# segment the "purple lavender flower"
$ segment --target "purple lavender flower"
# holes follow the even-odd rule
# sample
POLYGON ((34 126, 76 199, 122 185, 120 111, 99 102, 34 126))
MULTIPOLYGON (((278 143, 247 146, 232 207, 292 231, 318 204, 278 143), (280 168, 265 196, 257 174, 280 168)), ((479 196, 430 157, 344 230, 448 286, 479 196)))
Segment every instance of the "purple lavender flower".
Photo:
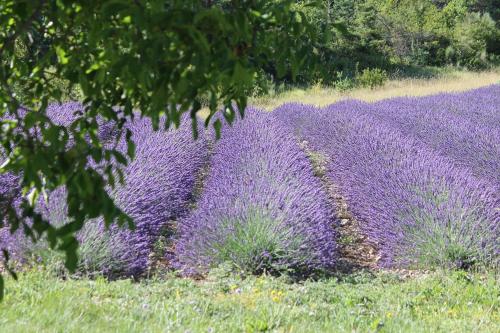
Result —
MULTIPOLYGON (((111 195, 119 207, 133 218, 136 228, 134 232, 114 227, 107 232, 101 220, 88 221, 83 229, 78 235, 82 262, 85 267, 97 268, 103 272, 119 270, 126 275, 139 275, 147 268, 149 257, 157 240, 169 221, 177 219, 187 213, 192 197, 199 170, 205 164, 208 157, 207 141, 203 136, 194 141, 188 119, 184 119, 179 130, 154 131, 149 120, 137 118, 127 126, 132 131, 136 149, 135 159, 123 168, 126 183, 110 190, 111 195)), ((60 226, 68 222, 65 189, 57 189, 49 194, 47 203, 41 199, 37 208, 52 224, 60 226)), ((66 126, 71 123, 80 108, 79 103, 70 103, 60 106, 51 106, 47 112, 54 122, 66 126)), ((21 235, 9 237, 9 244, 17 244, 23 256, 28 256, 39 249, 39 245, 33 244, 21 235)), ((125 153, 128 147, 124 139, 118 143, 117 150, 125 153)), ((90 161, 91 166, 98 167, 94 162, 90 161)))
POLYGON ((193 194, 195 184, 200 170, 207 160, 208 156, 207 142, 202 136, 197 140, 193 140, 191 129, 186 118, 179 130, 161 131, 153 131, 150 121, 146 119, 136 119, 130 127, 136 147, 136 157, 124 170, 127 185, 116 188, 112 193, 118 206, 133 218, 136 228, 135 232, 123 231, 119 232, 123 242, 128 245, 127 261, 132 263, 128 269, 129 273, 136 274, 142 273, 147 266, 148 257, 153 248, 154 244, 169 221, 176 220, 187 213, 193 194))
MULTIPOLYGON (((48 117, 56 124, 62 126, 69 126, 76 120, 81 117, 84 117, 86 113, 84 105, 78 102, 68 102, 60 104, 54 103, 48 106, 46 112, 48 117)), ((97 116, 97 123, 99 127, 98 136, 101 141, 105 141, 112 140, 117 133, 114 121, 105 121, 101 116, 97 116)))
POLYGON ((176 266, 188 273, 200 273, 226 261, 244 271, 257 272, 264 270, 294 270, 303 272, 331 267, 335 260, 335 234, 333 230, 333 214, 318 179, 314 177, 310 163, 292 135, 284 128, 278 125, 273 115, 247 109, 245 119, 230 127, 223 127, 222 137, 216 144, 209 176, 205 183, 205 189, 196 209, 189 218, 182 220, 179 226, 179 239, 176 245, 176 266))
MULTIPOLYGON (((2 223, 6 223, 5 217, 9 206, 16 206, 19 202, 20 193, 21 189, 19 183, 19 177, 9 173, 0 174, 0 218, 2 223)), ((8 250, 11 256, 16 259, 20 250, 16 240, 18 237, 10 234, 10 228, 4 224, 4 228, 0 228, 0 251, 3 249, 8 250)), ((0 252, 0 260, 4 255, 0 252)))
POLYGON ((500 85, 494 85, 490 87, 470 91, 462 94, 442 94, 421 98, 396 98, 375 103, 369 112, 382 120, 391 124, 406 136, 417 140, 432 149, 439 155, 449 157, 455 165, 469 169, 477 177, 488 181, 500 191, 500 97, 500 85))
MULTIPOLYGON (((440 154, 423 140, 409 137, 394 123, 384 121, 369 103, 349 101, 335 104, 323 109, 300 105, 286 105, 275 111, 277 117, 290 126, 315 149, 324 153, 330 158, 328 175, 340 188, 354 214, 360 219, 363 232, 378 243, 382 257, 381 263, 386 266, 423 264, 428 265, 449 265, 455 262, 473 261, 498 262, 500 236, 500 200, 497 189, 499 184, 492 185, 491 179, 478 177, 461 163, 457 163, 452 154, 440 154)), ((377 109, 381 113, 385 110, 377 109)))

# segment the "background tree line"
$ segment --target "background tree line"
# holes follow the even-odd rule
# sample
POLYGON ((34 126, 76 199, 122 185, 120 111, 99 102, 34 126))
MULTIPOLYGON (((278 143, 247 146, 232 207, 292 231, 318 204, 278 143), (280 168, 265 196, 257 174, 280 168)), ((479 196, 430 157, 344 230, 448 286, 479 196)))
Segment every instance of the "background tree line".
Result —
MULTIPOLYGON (((498 64, 500 57, 500 0, 321 0, 318 6, 312 7, 301 1, 296 1, 296 6, 304 12, 317 30, 317 40, 311 41, 311 50, 317 53, 323 65, 322 72, 315 72, 306 67, 298 75, 298 81, 307 84, 320 80, 325 84, 341 85, 359 76, 363 77, 363 70, 377 68, 389 72, 402 71, 425 66, 455 66, 471 69, 484 69, 498 64)), ((274 65, 263 69, 268 76, 275 77, 274 65)), ((364 73, 368 80, 376 79, 377 73, 369 70, 364 73)))
MULTIPOLYGON (((287 64, 283 59, 263 61, 259 59, 259 70, 255 78, 255 85, 248 89, 250 94, 261 94, 266 92, 271 85, 295 82, 306 85, 320 82, 343 89, 359 84, 375 85, 386 78, 386 72, 399 72, 410 75, 415 74, 419 68, 427 66, 455 66, 468 69, 477 70, 489 68, 500 64, 500 0, 295 0, 292 9, 303 13, 315 32, 302 35, 301 45, 309 45, 310 55, 298 55, 302 62, 298 64, 287 64), (301 70, 297 74, 290 69, 300 66, 301 70)), ((31 58, 45 54, 50 47, 51 40, 43 36, 36 29, 31 33, 35 41, 27 51, 31 58)), ((235 9, 233 0, 203 0, 205 7, 218 7, 230 15, 235 9)), ((38 20, 42 21, 47 18, 39 17, 38 20)))

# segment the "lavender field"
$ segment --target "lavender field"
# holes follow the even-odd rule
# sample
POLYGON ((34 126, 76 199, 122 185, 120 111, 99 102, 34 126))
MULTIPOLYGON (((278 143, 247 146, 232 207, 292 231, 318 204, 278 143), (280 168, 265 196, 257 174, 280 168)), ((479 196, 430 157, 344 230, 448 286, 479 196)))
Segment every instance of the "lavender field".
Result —
MULTIPOLYGON (((0 247, 8 250, 21 276, 20 282, 8 281, 6 299, 0 306, 0 324, 8 331, 40 329, 38 321, 18 322, 19 312, 28 307, 47 314, 46 329, 78 330, 93 329, 123 331, 166 330, 223 331, 372 331, 381 327, 398 331, 470 331, 482 326, 487 331, 496 331, 500 311, 497 298, 500 248, 500 84, 460 93, 388 99, 373 103, 349 99, 322 108, 298 103, 285 104, 270 112, 249 108, 241 121, 223 126, 220 140, 212 130, 203 131, 194 141, 188 117, 183 119, 178 130, 154 131, 150 120, 136 119, 128 125, 136 145, 135 159, 122 169, 125 183, 109 189, 110 196, 135 221, 135 230, 105 225, 101 219, 90 220, 79 233, 79 264, 75 275, 64 272, 62 256, 42 242, 34 244, 20 229, 12 236, 7 228, 0 229, 0 247), (115 317, 112 326, 101 318, 115 317), (42 281, 52 281, 50 288, 43 287, 42 281), (88 313, 99 313, 97 323, 88 313)), ((36 203, 36 210, 53 225, 62 226, 68 223, 65 188, 59 188, 36 203)), ((3 173, 0 177, 0 204, 18 206, 22 195, 18 176, 3 173)), ((77 103, 49 106, 48 116, 63 127, 78 115, 81 105, 77 103)), ((106 146, 112 144, 113 124, 102 121, 98 135, 106 146)), ((125 152, 128 144, 122 139, 116 149, 125 152)))
MULTIPOLYGON (((380 255, 379 265, 387 267, 467 267, 476 263, 498 264, 500 240, 499 182, 500 168, 500 126, 494 124, 495 110, 486 108, 480 109, 485 122, 475 121, 473 115, 455 115, 466 107, 459 103, 465 96, 442 95, 431 98, 390 100, 374 104, 352 101, 338 103, 322 109, 301 105, 284 105, 274 113, 315 150, 324 154, 329 160, 327 174, 340 189, 354 215, 359 218, 361 231, 377 244, 380 255)), ((490 87, 491 99, 499 93, 498 87, 490 87)))
MULTIPOLYGON (((371 104, 354 100, 340 102, 323 108, 299 104, 286 104, 269 113, 253 109, 247 110, 245 119, 223 128, 221 140, 217 140, 209 131, 193 142, 189 125, 183 124, 177 131, 155 132, 146 120, 137 120, 129 126, 137 146, 136 158, 124 169, 125 183, 110 192, 120 207, 135 220, 135 231, 127 231, 114 227, 106 231, 102 220, 91 221, 78 235, 81 245, 81 271, 116 276, 140 276, 154 267, 176 269, 183 275, 203 275, 221 264, 229 264, 238 271, 309 276, 321 272, 334 272, 343 255, 337 244, 342 230, 338 204, 327 191, 326 183, 334 184, 357 225, 357 230, 376 251, 376 268, 447 268, 498 267, 500 252, 500 86, 494 85, 465 93, 437 95, 419 98, 394 98, 371 104), (320 155, 326 162, 325 177, 317 177, 314 162, 307 157, 312 153, 320 155)), ((30 243, 20 231, 12 235, 5 229, 0 231, 1 247, 9 249, 19 263, 50 258, 44 245, 30 243)), ((66 224, 65 191, 61 189, 49 194, 47 201, 41 200, 37 209, 54 225, 66 224)), ((5 173, 1 179, 2 197, 15 205, 21 195, 14 176, 5 173)), ((78 103, 50 107, 49 115, 61 124, 68 122, 79 108, 78 103)), ((102 124, 102 140, 113 135, 106 124, 102 124)), ((117 149, 127 150, 125 143, 117 149)))

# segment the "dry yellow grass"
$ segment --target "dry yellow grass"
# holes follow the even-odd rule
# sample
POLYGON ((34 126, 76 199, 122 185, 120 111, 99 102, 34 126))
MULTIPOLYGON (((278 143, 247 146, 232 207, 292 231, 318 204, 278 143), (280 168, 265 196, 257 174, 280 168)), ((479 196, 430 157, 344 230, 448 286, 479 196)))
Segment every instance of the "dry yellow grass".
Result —
MULTIPOLYGON (((344 92, 339 91, 329 87, 316 86, 306 89, 293 89, 274 96, 267 96, 255 98, 250 98, 249 105, 270 111, 279 106, 285 103, 296 102, 321 106, 325 106, 346 99, 357 99, 369 102, 372 102, 388 98, 407 96, 423 96, 446 92, 458 92, 477 88, 497 83, 500 83, 500 67, 494 70, 482 72, 456 71, 442 75, 441 77, 429 79, 413 79, 391 80, 387 82, 384 86, 375 89, 359 88, 344 92)), ((197 113, 200 118, 205 119, 209 114, 208 108, 204 108, 197 113)))
POLYGON ((435 94, 445 92, 458 92, 476 88, 500 82, 500 69, 486 72, 468 72, 464 71, 451 73, 439 78, 429 79, 415 79, 393 80, 389 81, 382 87, 375 89, 362 88, 349 91, 343 93, 331 88, 316 86, 306 89, 294 89, 276 96, 256 98, 250 100, 248 104, 269 110, 271 110, 284 103, 293 102, 297 102, 322 106, 334 103, 338 101, 351 98, 358 99, 370 102, 393 97, 410 96, 421 96, 435 94))

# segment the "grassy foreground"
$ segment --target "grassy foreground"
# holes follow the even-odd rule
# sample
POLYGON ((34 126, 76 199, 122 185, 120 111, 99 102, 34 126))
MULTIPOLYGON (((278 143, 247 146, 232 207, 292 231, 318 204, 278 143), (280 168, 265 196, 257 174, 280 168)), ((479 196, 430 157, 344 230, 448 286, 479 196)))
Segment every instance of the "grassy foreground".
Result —
POLYGON ((438 332, 500 332, 500 284, 496 276, 461 272, 433 272, 406 278, 388 272, 352 274, 344 277, 294 283, 271 277, 252 277, 245 279, 218 271, 202 282, 170 276, 136 283, 126 280, 110 282, 103 279, 63 280, 42 269, 21 274, 18 282, 8 280, 5 300, 0 305, 0 331, 5 332, 250 332, 266 331, 287 332, 438 332))

